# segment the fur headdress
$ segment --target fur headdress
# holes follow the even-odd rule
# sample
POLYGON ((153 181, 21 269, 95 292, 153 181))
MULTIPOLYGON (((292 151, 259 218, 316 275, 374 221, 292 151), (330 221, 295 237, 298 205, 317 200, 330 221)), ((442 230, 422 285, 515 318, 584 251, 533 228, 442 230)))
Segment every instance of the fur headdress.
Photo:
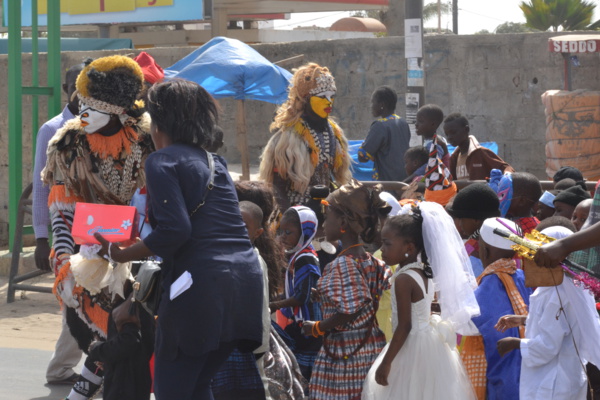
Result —
POLYGON ((143 86, 144 76, 141 68, 133 59, 123 56, 116 55, 97 59, 88 64, 79 75, 76 82, 76 87, 80 101, 98 110, 113 114, 124 114, 132 108, 143 86))
POLYGON ((310 97, 326 91, 336 91, 335 80, 327 67, 322 67, 315 63, 309 63, 295 70, 291 81, 291 85, 287 101, 277 110, 277 114, 274 121, 271 126, 271 130, 274 131, 284 127, 288 127, 294 125, 300 118, 304 110, 305 106, 309 101, 310 97))

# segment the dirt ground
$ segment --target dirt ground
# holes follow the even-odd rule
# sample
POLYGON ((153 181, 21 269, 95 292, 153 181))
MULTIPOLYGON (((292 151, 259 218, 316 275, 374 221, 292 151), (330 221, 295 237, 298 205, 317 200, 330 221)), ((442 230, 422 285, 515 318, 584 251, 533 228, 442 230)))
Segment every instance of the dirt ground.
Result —
MULTIPOLYGON (((0 347, 44 350, 53 351, 55 343, 60 333, 61 325, 61 314, 58 302, 53 294, 26 291, 17 291, 15 295, 15 302, 8 304, 7 300, 8 277, 0 277, 0 347)), ((30 280, 25 283, 36 285, 52 287, 54 275, 49 273, 30 280)))

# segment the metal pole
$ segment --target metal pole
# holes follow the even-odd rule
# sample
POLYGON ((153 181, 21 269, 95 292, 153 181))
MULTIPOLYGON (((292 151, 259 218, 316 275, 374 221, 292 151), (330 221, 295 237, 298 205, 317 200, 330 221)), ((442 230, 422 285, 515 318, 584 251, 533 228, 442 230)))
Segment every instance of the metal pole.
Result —
MULTIPOLYGON (((31 10, 32 22, 31 26, 32 54, 32 87, 39 87, 39 63, 38 40, 39 36, 38 29, 38 1, 32 1, 31 4, 32 9, 31 10)), ((36 140, 39 123, 39 99, 38 95, 32 95, 32 110, 31 114, 32 122, 31 126, 32 138, 32 160, 35 160, 36 144, 36 140)))
POLYGON ((61 96, 61 48, 60 35, 61 31, 60 16, 60 0, 48 0, 48 7, 47 22, 48 32, 48 51, 47 59, 48 73, 47 84, 53 90, 48 100, 48 119, 52 118, 60 113, 62 109, 61 96))
POLYGON ((21 30, 21 0, 8 0, 8 87, 9 91, 8 112, 9 138, 8 148, 9 168, 9 248, 12 248, 16 229, 19 201, 22 189, 22 80, 21 53, 22 49, 21 30))
POLYGON ((564 90, 569 91, 573 90, 572 89, 572 71, 570 59, 570 53, 562 53, 562 54, 564 61, 564 90))
POLYGON ((453 28, 453 32, 454 34, 458 34, 458 0, 452 0, 452 10, 453 28))
POLYGON ((405 102, 406 107, 405 112, 406 119, 411 129, 411 137, 416 138, 415 131, 416 113, 419 107, 425 104, 425 71, 423 59, 423 0, 406 0, 405 5, 405 52, 407 71, 405 102))

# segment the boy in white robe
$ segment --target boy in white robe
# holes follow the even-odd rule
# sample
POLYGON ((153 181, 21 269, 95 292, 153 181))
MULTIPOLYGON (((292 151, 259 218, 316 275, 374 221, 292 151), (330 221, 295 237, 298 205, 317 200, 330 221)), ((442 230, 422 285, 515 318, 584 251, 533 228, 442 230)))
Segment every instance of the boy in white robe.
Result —
MULTIPOLYGON (((520 349, 522 358, 520 384, 520 400, 586 400, 587 378, 585 371, 585 365, 587 361, 597 364, 600 360, 600 320, 596 311, 594 299, 590 292, 582 287, 575 285, 570 275, 565 274, 563 282, 557 286, 537 288, 530 298, 529 314, 525 320, 520 316, 503 316, 495 327, 500 331, 522 324, 526 326, 525 339, 507 338, 498 341, 498 352, 503 355, 514 349, 520 349)), ((566 228, 554 226, 541 232, 558 240, 573 233, 566 228)))

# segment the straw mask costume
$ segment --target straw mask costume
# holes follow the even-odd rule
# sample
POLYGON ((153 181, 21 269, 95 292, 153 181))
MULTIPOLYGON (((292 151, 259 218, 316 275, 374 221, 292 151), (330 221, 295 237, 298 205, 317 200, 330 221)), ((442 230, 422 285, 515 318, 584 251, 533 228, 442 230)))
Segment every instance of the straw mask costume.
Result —
MULTIPOLYGON (((128 204, 135 190, 145 184, 143 165, 151 149, 151 139, 149 134, 150 118, 144 111, 142 102, 135 102, 143 86, 143 72, 135 61, 123 56, 112 56, 98 59, 87 65, 80 74, 76 82, 77 94, 81 104, 79 116, 67 122, 50 141, 47 152, 48 160, 42 175, 43 182, 51 186, 49 204, 54 240, 53 251, 51 263, 57 275, 55 290, 63 304, 76 310, 78 315, 91 331, 102 337, 106 336, 110 299, 100 292, 101 287, 88 291, 88 285, 76 286, 71 269, 71 257, 74 253, 75 244, 70 232, 76 202, 122 205, 128 204)), ((83 350, 87 350, 87 338, 74 334, 83 350)), ((95 261, 97 267, 106 270, 111 268, 106 260, 95 261)))
POLYGON ((300 68, 294 73, 288 99, 278 110, 274 121, 271 125, 271 130, 274 134, 269 141, 261 157, 260 174, 261 179, 274 185, 280 208, 284 210, 293 205, 304 205, 309 199, 310 186, 323 185, 328 187, 333 183, 340 185, 350 182, 351 176, 347 139, 339 126, 329 117, 336 92, 335 80, 327 68, 311 63, 300 68))

